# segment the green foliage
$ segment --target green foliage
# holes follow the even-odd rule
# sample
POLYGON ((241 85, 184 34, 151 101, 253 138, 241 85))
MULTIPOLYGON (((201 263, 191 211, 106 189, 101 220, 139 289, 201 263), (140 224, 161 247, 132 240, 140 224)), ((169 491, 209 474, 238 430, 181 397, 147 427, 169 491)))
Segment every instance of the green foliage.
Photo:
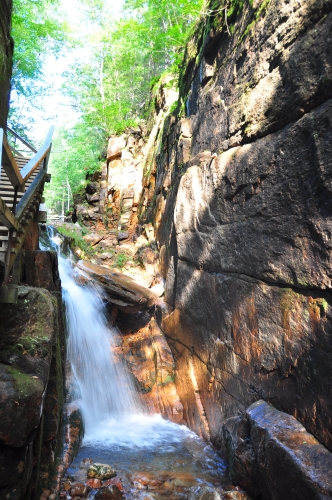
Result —
POLYGON ((82 233, 81 235, 79 231, 72 230, 65 226, 57 226, 57 231, 61 234, 69 239, 70 239, 70 246, 73 248, 77 247, 81 249, 84 253, 85 255, 90 256, 94 255, 95 251, 83 238, 82 233))
POLYGON ((146 108, 146 103, 149 99, 152 86, 159 83, 161 74, 168 68, 179 64, 180 50, 184 45, 187 32, 203 6, 203 0, 176 0, 172 2, 165 0, 126 0, 122 14, 117 20, 112 14, 106 2, 102 0, 81 0, 85 7, 86 23, 92 27, 88 33, 84 31, 84 37, 85 57, 78 61, 67 70, 66 77, 70 85, 66 85, 66 91, 81 116, 78 124, 69 131, 62 130, 58 136, 65 137, 60 149, 56 140, 51 166, 52 178, 51 193, 47 191, 47 201, 53 210, 59 213, 62 209, 67 178, 73 192, 80 188, 86 174, 100 168, 100 153, 103 149, 106 137, 112 134, 120 134, 129 126, 136 126, 152 110, 146 108))
POLYGON ((121 253, 117 254, 114 264, 115 266, 120 268, 122 269, 125 265, 131 258, 131 257, 124 253, 121 253))
POLYGON ((22 137, 27 137, 27 131, 33 122, 32 116, 24 117, 26 108, 30 106, 36 109, 38 97, 44 96, 50 89, 50 82, 44 81, 43 68, 46 59, 49 54, 58 54, 68 40, 69 29, 60 14, 57 0, 14 0, 13 4, 12 27, 12 36, 14 40, 14 53, 12 83, 12 99, 9 117, 10 124, 22 137))
POLYGON ((57 213, 65 213, 72 200, 72 193, 80 189, 87 173, 91 173, 100 168, 105 140, 110 134, 120 134, 129 126, 136 126, 151 110, 145 106, 151 94, 151 84, 158 84, 161 74, 171 68, 176 75, 187 34, 203 7, 203 0, 124 0, 122 12, 114 13, 109 0, 78 0, 80 7, 77 17, 80 22, 75 29, 66 25, 59 0, 14 0, 13 28, 12 33, 15 43, 12 102, 10 114, 10 125, 26 138, 33 123, 33 113, 28 121, 23 119, 26 109, 34 105, 35 115, 39 114, 39 97, 51 91, 52 83, 44 79, 44 63, 51 55, 56 56, 76 47, 68 59, 72 61, 62 74, 65 79, 63 91, 80 117, 74 126, 68 123, 58 131, 54 141, 50 167, 53 182, 46 192, 47 205, 57 213))

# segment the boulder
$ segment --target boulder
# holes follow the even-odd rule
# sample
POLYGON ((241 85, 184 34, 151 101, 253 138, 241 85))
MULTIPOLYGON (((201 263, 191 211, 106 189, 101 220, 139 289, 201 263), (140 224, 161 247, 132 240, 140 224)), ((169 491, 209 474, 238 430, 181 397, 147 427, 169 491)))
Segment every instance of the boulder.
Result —
POLYGON ((234 479, 245 486, 254 495, 261 495, 265 498, 276 500, 283 500, 287 498, 294 500, 314 500, 332 498, 332 454, 311 435, 306 430, 293 416, 277 410, 265 401, 259 400, 247 409, 244 417, 238 417, 227 420, 224 426, 224 432, 231 472, 234 479))
POLYGON ((92 279, 100 283, 107 292, 110 302, 117 305, 123 312, 133 313, 153 306, 158 300, 157 296, 148 289, 136 283, 132 278, 111 269, 107 269, 101 266, 95 265, 87 261, 79 261, 77 267, 85 273, 92 279))
POLYGON ((116 476, 116 471, 106 464, 94 463, 88 468, 87 473, 88 477, 103 480, 112 478, 116 476))

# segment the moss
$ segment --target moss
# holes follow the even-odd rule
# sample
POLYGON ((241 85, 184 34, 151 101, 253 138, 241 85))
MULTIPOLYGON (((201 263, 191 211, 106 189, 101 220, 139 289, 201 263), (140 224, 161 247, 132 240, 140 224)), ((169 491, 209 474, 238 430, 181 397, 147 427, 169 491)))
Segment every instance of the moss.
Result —
POLYGON ((267 8, 270 2, 270 0, 264 0, 255 13, 254 16, 253 20, 248 24, 240 38, 240 42, 247 36, 258 21, 262 15, 263 13, 267 8))
POLYGON ((164 386, 170 383, 174 383, 175 379, 175 375, 173 374, 169 374, 164 378, 163 378, 162 382, 157 384, 159 386, 164 386))
POLYGON ((37 378, 33 378, 33 376, 25 374, 16 369, 12 367, 8 367, 8 372, 12 375, 13 379, 14 385, 20 397, 28 398, 34 394, 34 393, 42 391, 43 387, 41 380, 37 378))
POLYGON ((119 253, 116 257, 114 264, 116 267, 120 267, 122 269, 126 263, 130 260, 131 260, 131 257, 124 253, 119 253))
POLYGON ((18 349, 20 347, 30 355, 35 356, 36 354, 42 356, 46 356, 49 354, 49 350, 43 345, 49 341, 48 337, 40 335, 36 335, 32 336, 27 335, 19 338, 19 343, 16 345, 18 349))
POLYGON ((323 298, 315 298, 310 297, 308 300, 308 308, 312 318, 319 320, 321 317, 326 315, 328 309, 328 305, 327 301, 323 298))

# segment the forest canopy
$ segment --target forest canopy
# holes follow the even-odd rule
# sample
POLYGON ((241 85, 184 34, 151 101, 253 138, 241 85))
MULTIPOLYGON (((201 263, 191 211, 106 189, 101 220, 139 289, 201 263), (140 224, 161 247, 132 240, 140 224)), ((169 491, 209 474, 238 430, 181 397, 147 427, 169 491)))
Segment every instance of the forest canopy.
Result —
POLYGON ((14 10, 12 34, 15 42, 13 82, 13 100, 11 108, 10 124, 22 134, 29 128, 27 119, 23 120, 22 101, 42 103, 42 99, 36 101, 36 96, 52 92, 52 83, 48 81, 42 64, 51 56, 58 55, 65 61, 64 54, 68 55, 68 60, 63 66, 61 73, 64 82, 61 91, 68 99, 77 116, 75 123, 64 123, 57 127, 50 168, 52 172, 52 185, 46 196, 51 209, 60 212, 64 198, 81 186, 87 173, 99 168, 106 139, 111 134, 120 132, 130 125, 135 125, 142 119, 146 118, 146 105, 151 92, 151 87, 165 71, 177 73, 188 32, 203 9, 203 0, 125 0, 120 9, 112 8, 111 0, 77 0, 76 5, 78 23, 71 27, 64 5, 54 0, 14 0, 14 10))

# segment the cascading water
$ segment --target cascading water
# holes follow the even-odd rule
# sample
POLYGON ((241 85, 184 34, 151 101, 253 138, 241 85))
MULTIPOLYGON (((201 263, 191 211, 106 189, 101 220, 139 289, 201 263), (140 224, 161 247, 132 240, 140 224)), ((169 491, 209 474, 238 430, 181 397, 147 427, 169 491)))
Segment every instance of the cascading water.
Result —
POLYGON ((83 287, 76 284, 73 278, 69 262, 60 257, 60 274, 64 292, 63 296, 66 305, 68 329, 69 333, 68 340, 68 359, 70 363, 75 381, 79 389, 82 410, 87 431, 98 423, 103 421, 111 415, 117 417, 139 412, 133 388, 121 362, 116 362, 112 353, 112 337, 111 332, 107 325, 102 298, 102 290, 87 286, 83 287))
POLYGON ((79 399, 87 434, 93 433, 94 429, 99 428, 110 418, 123 418, 129 415, 142 413, 137 399, 134 387, 120 360, 115 360, 112 350, 112 332, 108 325, 105 312, 104 297, 104 291, 97 284, 78 285, 75 279, 77 273, 71 264, 70 260, 60 256, 60 239, 54 236, 52 227, 50 230, 50 240, 58 251, 59 269, 63 293, 63 299, 66 305, 66 312, 68 332, 67 353, 72 373, 72 390, 79 399))
MULTIPOLYGON (((149 499, 202 499, 207 488, 213 491, 228 480, 225 471, 225 464, 211 448, 187 428, 164 420, 158 415, 146 415, 141 409, 131 379, 122 363, 112 354, 112 330, 108 327, 104 304, 105 294, 99 286, 88 284, 82 286, 77 283, 81 271, 77 271, 70 261, 60 255, 60 241, 58 237, 54 237, 53 228, 49 228, 51 245, 58 250, 59 260, 59 268, 67 314, 68 332, 68 360, 71 366, 72 378, 72 397, 80 402, 85 426, 85 435, 83 444, 77 457, 67 472, 69 478, 76 481, 85 482, 87 478, 86 464, 91 460, 111 464, 121 476, 126 493, 126 500, 149 499)), ((97 490, 92 489, 88 498, 94 498, 97 490)), ((214 500, 224 496, 213 496, 214 500)), ((68 492, 67 499, 72 498, 68 492)))

